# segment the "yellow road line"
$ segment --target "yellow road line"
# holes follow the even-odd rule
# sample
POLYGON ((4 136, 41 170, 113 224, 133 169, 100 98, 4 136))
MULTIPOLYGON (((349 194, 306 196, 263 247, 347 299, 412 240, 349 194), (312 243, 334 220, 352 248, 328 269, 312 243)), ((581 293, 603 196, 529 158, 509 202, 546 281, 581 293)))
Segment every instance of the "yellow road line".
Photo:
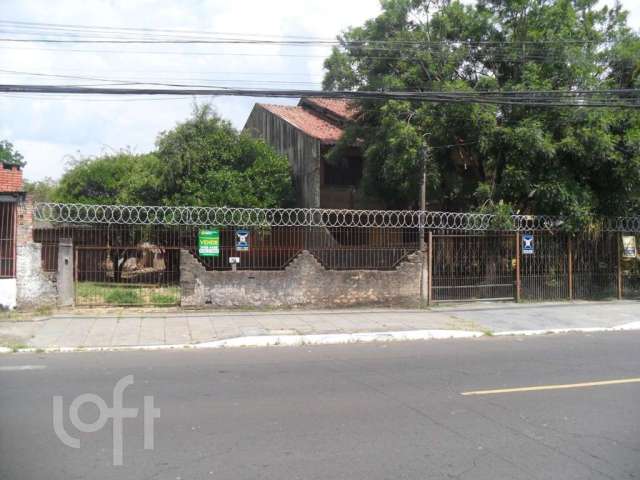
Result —
POLYGON ((461 395, 469 396, 470 395, 482 395, 508 393, 536 391, 579 388, 601 386, 622 384, 631 383, 640 383, 640 378, 627 378, 629 379, 624 379, 601 381, 567 384, 549 385, 525 387, 484 390, 462 392, 461 395))

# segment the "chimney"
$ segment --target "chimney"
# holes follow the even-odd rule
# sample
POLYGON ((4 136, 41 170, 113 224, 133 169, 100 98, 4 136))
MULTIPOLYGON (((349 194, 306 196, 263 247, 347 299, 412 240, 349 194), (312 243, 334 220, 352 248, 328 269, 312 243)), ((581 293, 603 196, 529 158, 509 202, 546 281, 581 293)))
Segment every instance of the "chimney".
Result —
POLYGON ((20 166, 6 163, 0 163, 0 193, 6 193, 10 192, 14 193, 23 191, 23 173, 20 166))

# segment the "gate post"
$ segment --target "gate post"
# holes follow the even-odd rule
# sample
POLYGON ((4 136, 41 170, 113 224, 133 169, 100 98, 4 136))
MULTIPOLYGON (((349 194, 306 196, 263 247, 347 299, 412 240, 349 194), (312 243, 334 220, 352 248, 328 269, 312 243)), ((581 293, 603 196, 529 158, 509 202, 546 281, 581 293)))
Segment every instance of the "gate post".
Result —
POLYGON ((516 258, 516 279, 515 298, 515 302, 519 303, 521 299, 521 283, 520 260, 520 233, 517 231, 515 235, 516 249, 515 248, 516 258))
POLYGON ((58 292, 57 303, 58 306, 74 306, 74 252, 72 239, 68 238, 61 238, 58 245, 58 263, 56 283, 58 292))
POLYGON ((573 300, 573 252, 572 239, 569 234, 567 240, 568 264, 568 296, 569 300, 573 300))

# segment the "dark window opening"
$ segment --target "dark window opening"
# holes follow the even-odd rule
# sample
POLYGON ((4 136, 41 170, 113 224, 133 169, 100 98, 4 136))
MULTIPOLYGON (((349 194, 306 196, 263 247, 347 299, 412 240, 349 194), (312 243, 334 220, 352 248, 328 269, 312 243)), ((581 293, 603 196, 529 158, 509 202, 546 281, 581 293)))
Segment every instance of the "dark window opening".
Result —
POLYGON ((361 180, 362 174, 362 158, 354 156, 352 157, 348 157, 341 161, 336 163, 332 163, 325 160, 323 161, 324 173, 324 184, 330 186, 357 186, 361 180))

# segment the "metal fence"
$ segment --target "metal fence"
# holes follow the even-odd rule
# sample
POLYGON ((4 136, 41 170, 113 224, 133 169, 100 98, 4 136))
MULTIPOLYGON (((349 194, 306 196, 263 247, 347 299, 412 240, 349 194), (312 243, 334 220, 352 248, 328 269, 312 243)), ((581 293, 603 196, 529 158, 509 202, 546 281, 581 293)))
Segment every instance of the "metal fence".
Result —
POLYGON ((0 278, 14 278, 16 273, 16 203, 2 202, 0 205, 0 278))
POLYGON ((431 301, 450 301, 474 299, 513 299, 515 284, 515 265, 512 261, 516 255, 515 235, 502 233, 458 234, 440 234, 430 235, 428 246, 431 250, 431 301))
POLYGON ((635 234, 640 231, 640 221, 635 217, 600 220, 594 229, 576 234, 565 234, 557 228, 563 220, 552 217, 514 216, 511 231, 492 230, 493 217, 489 215, 434 212, 402 212, 304 209, 208 209, 181 207, 114 207, 40 204, 36 207, 35 217, 42 224, 34 230, 34 239, 42 244, 42 265, 45 270, 54 271, 57 264, 57 244, 61 238, 71 238, 76 251, 77 304, 173 304, 179 302, 179 268, 180 250, 188 251, 208 270, 283 270, 304 250, 309 251, 324 268, 331 270, 393 270, 410 255, 422 249, 428 276, 428 300, 436 302, 487 299, 513 299, 527 301, 640 297, 640 267, 637 259, 622 259, 619 242, 622 234, 635 234), (198 234, 201 229, 216 229, 219 236, 218 256, 200 256, 198 252, 198 234), (535 250, 531 255, 522 250, 523 235, 534 235, 535 250), (238 249, 238 230, 247 231, 248 249, 238 249), (232 267, 231 257, 239 258, 239 262, 232 267))

